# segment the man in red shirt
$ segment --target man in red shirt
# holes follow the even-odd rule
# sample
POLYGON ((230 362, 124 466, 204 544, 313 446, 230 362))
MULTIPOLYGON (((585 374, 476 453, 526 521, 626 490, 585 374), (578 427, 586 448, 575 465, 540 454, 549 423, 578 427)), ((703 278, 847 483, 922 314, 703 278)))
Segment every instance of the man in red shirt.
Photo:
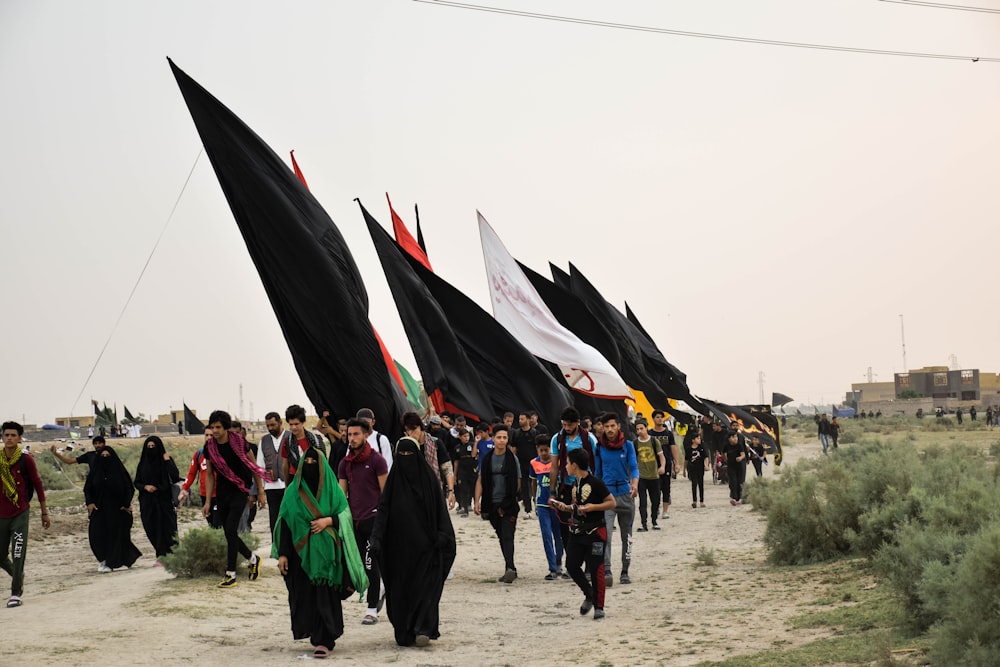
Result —
POLYGON ((29 505, 32 494, 37 494, 40 507, 43 528, 47 529, 51 526, 44 491, 34 459, 25 453, 20 446, 23 434, 23 425, 12 421, 2 423, 3 450, 0 454, 0 543, 4 551, 0 554, 0 568, 12 576, 11 595, 6 605, 9 609, 22 605, 24 572, 29 522, 29 505))
MULTIPOLYGON (((205 477, 207 469, 207 465, 204 454, 204 448, 200 448, 193 454, 191 464, 185 480, 182 485, 178 500, 182 504, 188 495, 197 475, 198 478, 201 506, 205 505, 206 482, 205 477)), ((216 520, 217 510, 215 487, 213 485, 213 500, 211 504, 210 512, 206 520, 211 527, 219 527, 216 520)), ((211 428, 205 427, 205 443, 212 436, 211 428)))
POLYGON ((347 425, 349 451, 338 467, 339 484, 347 497, 352 515, 355 538, 369 581, 366 613, 362 621, 365 626, 377 623, 383 600, 381 593, 380 574, 377 563, 370 554, 371 536, 380 499, 388 474, 388 467, 384 458, 375 451, 367 441, 371 428, 367 420, 351 419, 347 425))

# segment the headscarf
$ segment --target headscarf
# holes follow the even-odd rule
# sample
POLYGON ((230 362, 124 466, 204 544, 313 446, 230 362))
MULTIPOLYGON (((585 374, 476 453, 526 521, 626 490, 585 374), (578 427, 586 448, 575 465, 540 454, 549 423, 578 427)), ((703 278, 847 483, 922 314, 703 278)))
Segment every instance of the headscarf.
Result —
POLYGON ((130 475, 115 450, 106 445, 99 451, 92 464, 85 486, 85 496, 94 500, 100 509, 112 509, 107 506, 109 502, 117 508, 130 506, 135 490, 130 475), (90 487, 89 494, 86 487, 90 487))
POLYGON ((149 484, 156 487, 160 491, 167 490, 172 483, 169 479, 167 467, 164 460, 165 448, 161 439, 157 436, 151 434, 143 443, 139 462, 136 471, 135 480, 144 484, 149 484), (151 449, 146 446, 152 441, 155 446, 151 449))
POLYGON ((403 437, 397 442, 395 450, 396 454, 390 476, 386 483, 383 494, 388 494, 392 498, 400 494, 410 502, 416 501, 422 509, 430 525, 436 527, 438 521, 437 502, 442 502, 441 486, 421 452, 422 445, 410 437, 403 437))
POLYGON ((353 588, 361 594, 368 588, 368 581, 356 544, 351 513, 347 501, 325 456, 315 448, 310 447, 302 456, 294 478, 285 490, 272 542, 272 557, 277 558, 282 522, 291 535, 293 544, 300 558, 303 570, 313 584, 342 588, 345 580, 344 571, 345 565, 353 588), (321 517, 335 517, 334 525, 314 535, 310 530, 310 522, 321 517), (315 459, 316 463, 307 463, 306 458, 315 459))
MULTIPOLYGON (((249 490, 247 485, 228 465, 219 449, 220 445, 216 441, 214 437, 209 437, 205 446, 205 453, 216 471, 232 482, 241 492, 245 493, 249 490)), ((253 475, 262 477, 266 476, 266 471, 260 468, 248 458, 246 451, 246 444, 241 434, 234 432, 228 432, 228 446, 232 449, 239 459, 253 475)))
POLYGON ((0 482, 2 482, 3 492, 10 500, 15 507, 19 502, 19 496, 14 478, 11 469, 21 458, 23 451, 18 445, 12 458, 8 460, 6 456, 5 452, 0 453, 0 482))

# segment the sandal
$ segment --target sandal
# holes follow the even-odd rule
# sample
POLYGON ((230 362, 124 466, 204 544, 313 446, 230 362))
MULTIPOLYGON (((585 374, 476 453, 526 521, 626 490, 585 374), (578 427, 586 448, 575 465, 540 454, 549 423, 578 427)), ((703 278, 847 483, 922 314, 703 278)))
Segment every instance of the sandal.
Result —
POLYGON ((324 659, 330 656, 331 650, 323 646, 316 646, 313 654, 313 658, 318 659, 324 659))
POLYGON ((373 625, 378 622, 378 618, 375 616, 369 614, 364 617, 361 623, 364 625, 373 625))
POLYGON ((8 600, 6 604, 6 608, 13 608, 18 607, 22 605, 22 601, 20 597, 16 595, 12 595, 8 600))

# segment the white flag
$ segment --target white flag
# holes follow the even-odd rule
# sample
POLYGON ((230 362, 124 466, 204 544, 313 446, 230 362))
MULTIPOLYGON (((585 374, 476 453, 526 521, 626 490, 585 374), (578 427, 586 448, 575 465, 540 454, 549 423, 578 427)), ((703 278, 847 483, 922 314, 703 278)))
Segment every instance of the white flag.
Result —
POLYGON ((571 389, 594 397, 619 399, 632 398, 631 391, 612 365, 593 347, 585 343, 558 322, 482 214, 477 211, 481 238, 495 319, 531 353, 558 366, 571 389))

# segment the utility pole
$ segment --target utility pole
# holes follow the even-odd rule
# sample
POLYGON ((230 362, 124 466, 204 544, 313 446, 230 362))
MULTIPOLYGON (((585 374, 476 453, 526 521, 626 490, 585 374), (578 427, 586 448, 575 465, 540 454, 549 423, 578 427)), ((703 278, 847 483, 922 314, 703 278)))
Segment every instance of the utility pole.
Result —
POLYGON ((243 388, 243 384, 239 382, 239 415, 241 419, 244 418, 244 409, 243 388))
POLYGON ((900 320, 901 332, 902 354, 903 365, 904 373, 908 373, 908 368, 906 360, 905 333, 904 322, 904 318, 903 313, 899 315, 900 320))
POLYGON ((759 371, 758 375, 759 395, 759 404, 764 405, 764 393, 765 375, 763 371, 759 371))

